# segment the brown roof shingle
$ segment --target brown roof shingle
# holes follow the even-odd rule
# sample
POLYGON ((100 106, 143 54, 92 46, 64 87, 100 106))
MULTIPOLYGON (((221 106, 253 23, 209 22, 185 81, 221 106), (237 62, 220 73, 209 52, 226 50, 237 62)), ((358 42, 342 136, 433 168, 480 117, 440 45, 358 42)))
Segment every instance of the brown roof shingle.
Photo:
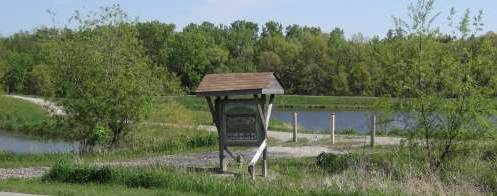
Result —
POLYGON ((283 94, 284 90, 278 80, 274 75, 273 72, 261 72, 259 73, 234 73, 212 74, 208 74, 204 76, 195 92, 199 96, 215 96, 234 95, 257 94, 283 94))

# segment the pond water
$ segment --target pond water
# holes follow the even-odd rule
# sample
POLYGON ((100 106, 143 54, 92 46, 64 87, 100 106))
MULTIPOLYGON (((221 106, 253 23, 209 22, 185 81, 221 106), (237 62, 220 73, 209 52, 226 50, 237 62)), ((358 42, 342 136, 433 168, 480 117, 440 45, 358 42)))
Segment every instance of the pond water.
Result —
POLYGON ((0 130, 0 151, 12 152, 16 154, 42 153, 70 152, 78 150, 79 146, 77 142, 54 141, 46 140, 37 140, 30 138, 16 135, 0 130))
MULTIPOLYGON (((297 118, 299 127, 301 127, 306 130, 316 132, 330 132, 330 121, 329 119, 331 111, 314 111, 292 110, 279 111, 277 110, 272 112, 271 118, 291 124, 293 124, 293 113, 297 111, 298 118, 297 118)), ((351 129, 363 133, 368 132, 370 123, 370 117, 373 112, 363 111, 333 111, 335 114, 335 128, 336 132, 351 129)), ((411 123, 408 116, 403 113, 394 113, 390 114, 377 114, 377 121, 376 130, 389 130, 393 128, 407 128, 411 123)))

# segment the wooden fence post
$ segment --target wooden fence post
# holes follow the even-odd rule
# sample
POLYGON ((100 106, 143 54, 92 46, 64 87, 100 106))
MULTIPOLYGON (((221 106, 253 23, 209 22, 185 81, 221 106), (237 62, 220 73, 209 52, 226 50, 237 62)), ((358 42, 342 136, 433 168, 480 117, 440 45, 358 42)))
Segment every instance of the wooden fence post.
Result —
POLYGON ((298 123, 297 116, 297 112, 294 112, 293 119, 293 142, 297 142, 297 131, 298 123))
POLYGON ((331 132, 332 144, 335 144, 335 114, 336 113, 332 112, 330 114, 330 126, 331 132))
POLYGON ((376 124, 376 115, 374 114, 373 113, 371 117, 370 134, 370 143, 371 147, 374 147, 375 140, 376 124))

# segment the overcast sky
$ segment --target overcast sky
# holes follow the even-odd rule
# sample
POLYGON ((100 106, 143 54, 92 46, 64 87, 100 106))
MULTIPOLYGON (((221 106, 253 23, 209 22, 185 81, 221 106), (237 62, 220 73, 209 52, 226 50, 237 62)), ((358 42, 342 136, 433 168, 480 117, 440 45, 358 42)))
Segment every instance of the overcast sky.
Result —
MULTIPOLYGON (((370 37, 375 35, 384 36, 387 30, 393 27, 392 16, 406 17, 407 6, 414 1, 404 0, 276 0, 167 0, 116 0, 112 1, 96 0, 2 0, 0 4, 0 35, 7 36, 21 30, 31 30, 42 25, 47 26, 62 25, 67 24, 67 19, 77 10, 86 12, 116 3, 126 10, 130 16, 137 17, 142 21, 155 20, 177 24, 177 31, 189 23, 199 23, 203 21, 208 21, 217 24, 228 24, 236 20, 248 20, 262 24, 271 20, 280 22, 284 25, 295 24, 311 26, 318 26, 326 32, 336 27, 343 28, 347 36, 359 32, 370 37), (56 22, 53 21, 51 16, 46 12, 47 8, 56 13, 56 22)), ((485 31, 497 31, 497 0, 438 0, 436 4, 436 10, 442 13, 436 22, 444 31, 448 31, 447 25, 447 17, 451 7, 455 7, 459 18, 467 7, 475 14, 481 9, 484 13, 485 31)))

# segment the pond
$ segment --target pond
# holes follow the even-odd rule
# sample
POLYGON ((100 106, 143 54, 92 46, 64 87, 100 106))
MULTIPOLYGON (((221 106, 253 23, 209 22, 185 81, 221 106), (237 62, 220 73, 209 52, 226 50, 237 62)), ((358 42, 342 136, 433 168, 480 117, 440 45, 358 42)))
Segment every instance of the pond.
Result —
POLYGON ((54 141, 48 140, 36 140, 28 137, 20 136, 0 130, 0 151, 12 152, 16 154, 44 153, 70 152, 77 151, 79 147, 77 142, 54 141))
MULTIPOLYGON (((298 126, 308 131, 319 132, 330 132, 330 112, 335 112, 335 129, 337 132, 352 129, 361 133, 366 133, 369 129, 371 112, 367 111, 319 111, 297 110, 276 110, 271 114, 271 118, 291 124, 293 124, 293 113, 297 111, 298 119, 298 126)), ((405 128, 412 123, 412 120, 403 113, 392 113, 387 116, 387 114, 377 115, 377 130, 387 130, 395 128, 405 128)))

